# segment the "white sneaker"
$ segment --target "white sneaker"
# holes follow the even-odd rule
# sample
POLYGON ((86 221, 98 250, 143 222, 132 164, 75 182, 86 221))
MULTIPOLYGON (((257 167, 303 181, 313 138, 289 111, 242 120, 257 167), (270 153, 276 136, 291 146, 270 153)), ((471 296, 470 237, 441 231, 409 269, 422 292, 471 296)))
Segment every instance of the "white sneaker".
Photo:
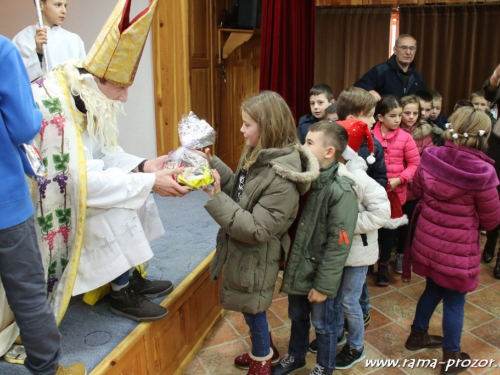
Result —
POLYGON ((402 274, 403 258, 403 254, 396 254, 396 263, 395 272, 399 274, 402 274))

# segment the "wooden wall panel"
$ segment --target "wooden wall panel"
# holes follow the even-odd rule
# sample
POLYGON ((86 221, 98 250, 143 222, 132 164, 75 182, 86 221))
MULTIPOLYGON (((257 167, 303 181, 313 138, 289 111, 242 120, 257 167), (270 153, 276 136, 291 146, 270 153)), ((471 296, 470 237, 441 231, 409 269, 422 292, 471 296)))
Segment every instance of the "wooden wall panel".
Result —
POLYGON ((152 25, 153 45, 154 56, 153 61, 154 74, 157 139, 157 145, 158 155, 163 155, 178 147, 177 124, 181 117, 191 109, 191 95, 189 81, 189 68, 188 17, 188 3, 184 0, 163 0, 158 3, 158 8, 152 25))

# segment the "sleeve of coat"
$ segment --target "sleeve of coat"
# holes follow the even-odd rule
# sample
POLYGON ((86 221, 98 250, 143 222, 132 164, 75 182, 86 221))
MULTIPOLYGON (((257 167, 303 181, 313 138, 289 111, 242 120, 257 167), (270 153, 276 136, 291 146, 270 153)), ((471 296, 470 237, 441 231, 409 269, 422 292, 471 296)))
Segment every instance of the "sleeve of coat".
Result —
POLYGON ((226 194, 222 192, 217 194, 206 202, 205 208, 214 219, 229 236, 244 243, 254 245, 264 243, 277 234, 283 227, 284 222, 289 219, 292 213, 296 208, 298 201, 299 195, 294 183, 277 176, 275 179, 260 197, 254 207, 252 212, 243 209, 232 199, 226 194))
POLYGON ((216 169, 221 177, 221 190, 228 195, 230 195, 233 185, 234 181, 236 177, 232 170, 219 158, 214 155, 212 161, 210 167, 216 169))
POLYGON ((377 91, 378 85, 379 87, 378 81, 378 77, 377 66, 375 66, 368 71, 356 82, 355 82, 353 86, 365 89, 367 91, 373 90, 377 91))
POLYGON ((483 86, 483 91, 485 99, 492 102, 496 102, 496 101, 500 100, 500 86, 495 88, 491 87, 490 84, 490 76, 486 81, 483 86))
POLYGON ((420 162, 420 156, 416 145, 414 140, 409 136, 405 144, 404 151, 404 159, 406 164, 406 168, 402 171, 399 177, 402 183, 408 182, 412 181, 412 180, 420 162))
POLYGON ((354 234, 360 234, 372 232, 383 227, 390 218, 391 213, 389 200, 386 192, 376 181, 366 175, 361 182, 357 177, 358 187, 363 190, 361 204, 365 207, 365 211, 359 213, 354 234))
POLYGON ((414 176, 413 180, 410 186, 411 191, 416 199, 421 199, 423 196, 423 188, 424 184, 423 169, 419 167, 416 172, 414 176))
POLYGON ((494 229, 500 222, 500 203, 497 188, 496 187, 481 191, 476 194, 476 203, 477 211, 479 219, 480 229, 487 231, 494 229))
POLYGON ((342 189, 342 193, 336 194, 328 203, 330 207, 326 229, 328 233, 326 245, 322 262, 318 265, 318 269, 313 284, 315 290, 334 298, 337 294, 344 268, 352 243, 358 215, 358 208, 356 196, 352 189, 348 190, 342 189), (345 232, 345 237, 340 233, 345 232))

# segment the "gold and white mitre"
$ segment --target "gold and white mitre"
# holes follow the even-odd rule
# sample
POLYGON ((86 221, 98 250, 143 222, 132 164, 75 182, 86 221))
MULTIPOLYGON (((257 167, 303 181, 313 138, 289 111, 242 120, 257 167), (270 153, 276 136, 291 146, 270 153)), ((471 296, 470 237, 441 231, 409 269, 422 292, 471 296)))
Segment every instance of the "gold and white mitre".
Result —
POLYGON ((141 12, 130 22, 129 19, 131 0, 119 0, 117 4, 90 50, 83 61, 83 66, 87 71, 96 76, 104 79, 118 86, 125 87, 132 85, 149 31, 156 8, 158 0, 151 0, 149 6, 141 12))

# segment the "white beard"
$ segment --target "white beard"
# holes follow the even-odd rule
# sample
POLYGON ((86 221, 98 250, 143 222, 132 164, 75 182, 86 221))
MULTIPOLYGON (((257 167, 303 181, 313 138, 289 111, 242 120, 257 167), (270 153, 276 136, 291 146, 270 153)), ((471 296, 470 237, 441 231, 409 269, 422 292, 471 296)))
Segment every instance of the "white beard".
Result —
POLYGON ((62 69, 72 95, 76 96, 80 96, 84 103, 87 111, 87 130, 90 138, 98 143, 103 151, 112 152, 117 149, 117 139, 119 132, 117 122, 117 116, 119 112, 123 113, 123 103, 119 101, 108 99, 99 89, 92 75, 88 74, 81 75, 76 67, 72 63, 67 63, 62 69))

